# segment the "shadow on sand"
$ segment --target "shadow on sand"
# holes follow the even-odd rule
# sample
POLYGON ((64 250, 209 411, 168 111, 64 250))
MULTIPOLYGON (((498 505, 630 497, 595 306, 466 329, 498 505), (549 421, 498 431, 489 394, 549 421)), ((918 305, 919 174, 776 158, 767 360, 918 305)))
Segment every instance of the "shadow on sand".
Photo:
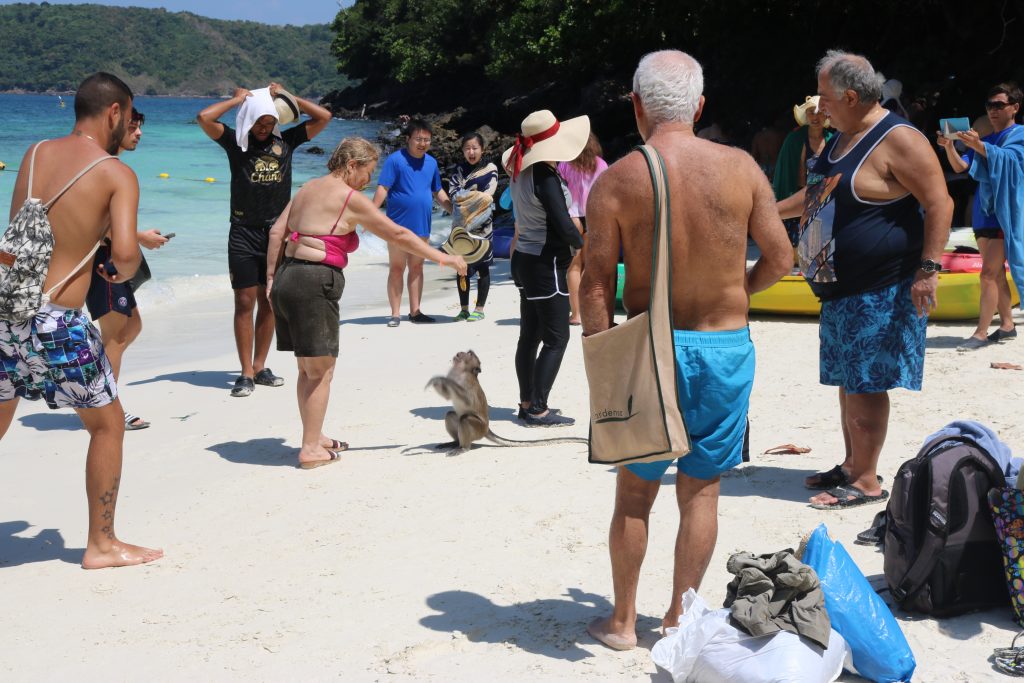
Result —
POLYGON ((236 441, 226 442, 209 446, 205 449, 211 451, 230 462, 238 464, 297 467, 297 449, 284 445, 284 438, 275 438, 260 438, 242 442, 236 441))
POLYGON ((65 547, 65 542, 60 532, 55 529, 43 529, 33 537, 14 536, 32 527, 27 521, 0 522, 0 569, 32 563, 56 560, 73 564, 80 564, 85 548, 74 549, 65 547))
MULTIPOLYGON (((505 606, 495 604, 486 597, 466 591, 448 591, 432 595, 427 600, 427 606, 439 613, 427 616, 419 620, 422 625, 433 630, 447 633, 462 632, 471 643, 509 643, 528 653, 574 662, 595 656, 579 646, 579 642, 598 643, 586 633, 586 626, 591 620, 611 613, 612 605, 606 598, 574 588, 568 588, 565 599, 542 599, 505 606)), ((638 635, 643 646, 650 647, 657 639, 661 620, 642 617, 638 620, 638 635)))
POLYGON ((194 386, 208 388, 230 388, 238 376, 238 372, 216 371, 186 371, 182 372, 162 374, 151 378, 129 382, 127 386, 136 386, 165 381, 186 383, 194 386))
MULTIPOLYGON (((721 495, 741 498, 753 496, 767 497, 782 500, 805 503, 818 492, 805 488, 804 479, 814 473, 814 470, 763 465, 754 465, 748 464, 722 474, 721 495)), ((674 475, 670 481, 674 483, 674 475)))
MULTIPOLYGON (((446 413, 452 409, 446 406, 439 406, 435 407, 427 407, 410 409, 410 413, 416 417, 432 420, 444 421, 446 413)), ((513 421, 517 413, 515 409, 489 406, 489 420, 492 422, 513 421)))
POLYGON ((940 336, 929 336, 926 340, 926 348, 931 349, 955 349, 964 341, 966 337, 944 335, 940 336))
POLYGON ((79 417, 72 413, 38 413, 20 417, 19 420, 23 426, 40 431, 64 430, 71 431, 85 429, 79 417))

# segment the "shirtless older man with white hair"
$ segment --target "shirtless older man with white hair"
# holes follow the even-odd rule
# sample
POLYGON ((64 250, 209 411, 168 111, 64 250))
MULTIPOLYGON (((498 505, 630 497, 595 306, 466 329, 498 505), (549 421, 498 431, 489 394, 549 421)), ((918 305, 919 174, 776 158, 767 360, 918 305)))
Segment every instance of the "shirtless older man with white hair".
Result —
MULTIPOLYGON (((86 77, 75 94, 75 129, 66 137, 34 144, 26 153, 15 182, 10 215, 12 219, 32 197, 47 204, 54 243, 43 291, 54 293, 33 318, 22 322, 0 319, 0 440, 10 427, 19 398, 44 399, 51 409, 74 408, 90 436, 85 475, 90 529, 81 566, 88 569, 141 564, 159 559, 164 552, 125 543, 114 534, 114 516, 120 484, 125 423, 112 370, 95 327, 81 311, 91 282, 92 253, 105 235, 111 237, 110 260, 98 267, 101 277, 118 284, 132 277, 141 260, 136 230, 139 190, 135 173, 115 157, 132 115, 132 92, 118 77, 102 72, 86 77)), ((0 252, 12 264, 17 255, 0 252)))
MULTIPOLYGON (((747 325, 749 294, 765 289, 791 270, 792 248, 776 211, 772 188, 754 160, 743 151, 696 138, 692 129, 704 106, 702 69, 695 59, 679 51, 661 51, 644 56, 634 76, 632 99, 639 133, 665 160, 671 202, 672 306, 680 400, 694 450, 678 462, 676 493, 680 514, 671 597, 663 625, 676 626, 685 590, 699 587, 715 546, 720 474, 741 462, 748 404, 754 376, 754 352, 747 325), (763 254, 752 269, 746 270, 747 237, 752 237, 763 254)), ((615 275, 620 244, 626 267, 623 301, 630 318, 648 309, 654 224, 653 191, 645 160, 635 151, 610 167, 598 180, 587 201, 588 234, 581 294, 584 335, 595 334, 611 327, 615 300, 615 275)), ((671 461, 624 466, 618 469, 616 499, 609 537, 615 603, 612 615, 591 623, 589 633, 608 646, 622 651, 636 646, 636 592, 646 547, 649 514, 671 461)))

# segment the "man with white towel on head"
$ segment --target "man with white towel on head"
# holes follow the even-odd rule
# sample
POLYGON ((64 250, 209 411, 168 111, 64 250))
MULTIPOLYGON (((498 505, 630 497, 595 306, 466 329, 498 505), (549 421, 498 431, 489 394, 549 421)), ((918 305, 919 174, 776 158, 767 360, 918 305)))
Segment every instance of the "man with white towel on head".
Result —
POLYGON ((279 84, 271 82, 268 87, 252 91, 239 87, 232 98, 212 104, 197 115, 197 120, 204 133, 225 149, 231 172, 231 209, 228 248, 230 278, 234 292, 234 335, 242 371, 230 394, 236 397, 250 396, 256 385, 280 386, 285 382, 265 366, 274 332, 274 316, 266 294, 266 258, 270 228, 289 202, 291 193, 291 157, 297 147, 318 135, 331 121, 331 112, 315 103, 290 95, 279 84), (237 105, 236 130, 217 120, 237 105), (303 112, 312 118, 282 132, 279 125, 298 120, 303 112))

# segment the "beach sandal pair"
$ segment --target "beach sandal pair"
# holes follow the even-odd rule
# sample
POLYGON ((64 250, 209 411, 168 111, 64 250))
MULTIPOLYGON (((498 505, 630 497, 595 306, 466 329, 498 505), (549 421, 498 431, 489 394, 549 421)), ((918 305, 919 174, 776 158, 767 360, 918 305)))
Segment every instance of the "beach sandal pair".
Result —
POLYGON ((810 503, 809 506, 815 509, 824 510, 844 509, 873 503, 884 502, 889 498, 889 492, 884 490, 878 495, 869 495, 851 485, 830 488, 826 493, 838 500, 834 504, 810 503))
POLYGON ((1016 642, 1024 634, 1024 630, 1015 636, 1009 648, 995 648, 993 652, 993 663, 996 669, 1003 673, 1015 676, 1024 676, 1024 647, 1016 646, 1016 642))
POLYGON ((336 440, 332 440, 331 446, 325 447, 330 454, 330 458, 321 460, 302 462, 299 463, 298 468, 306 470, 313 469, 339 462, 341 458, 341 452, 346 451, 349 447, 348 443, 336 440))
POLYGON ((145 421, 141 418, 132 414, 125 412, 124 417, 126 431, 132 431, 145 429, 151 426, 149 422, 145 421))
MULTIPOLYGON (((850 481, 848 476, 843 470, 841 465, 837 465, 828 471, 818 472, 810 476, 817 478, 817 483, 813 484, 809 484, 805 482, 805 487, 811 490, 827 490, 836 487, 849 485, 850 481)), ((883 478, 880 476, 877 477, 879 485, 883 482, 883 478)))
POLYGON ((456 322, 461 321, 472 322, 481 320, 485 318, 485 315, 483 311, 476 311, 470 312, 467 310, 462 310, 454 319, 456 322))

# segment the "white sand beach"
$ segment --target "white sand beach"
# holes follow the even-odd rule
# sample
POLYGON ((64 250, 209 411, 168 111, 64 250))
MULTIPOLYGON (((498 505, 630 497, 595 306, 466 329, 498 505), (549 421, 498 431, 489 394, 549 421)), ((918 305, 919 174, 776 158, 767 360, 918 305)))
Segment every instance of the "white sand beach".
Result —
MULTIPOLYGON (((272 351, 269 366, 288 380, 285 388, 261 388, 244 401, 227 394, 236 372, 227 286, 197 304, 142 309, 146 328, 124 360, 123 399, 128 409, 152 422, 151 429, 126 434, 125 465, 118 508, 118 533, 125 541, 164 547, 167 557, 144 567, 88 572, 78 567, 87 532, 83 474, 87 436, 74 415, 24 401, 0 450, 0 680, 79 680, 608 681, 670 681, 649 658, 670 590, 676 511, 669 479, 656 505, 639 595, 641 647, 623 654, 603 647, 585 633, 587 622, 610 609, 611 581, 606 539, 615 479, 611 468, 588 464, 584 446, 568 445, 511 449, 485 445, 451 458, 430 448, 445 439, 443 399, 422 389, 432 375, 445 373, 454 352, 473 348, 481 358, 494 432, 515 440, 586 434, 587 390, 577 327, 552 394, 552 403, 580 421, 575 428, 529 431, 511 420, 518 396, 513 360, 518 330, 518 296, 501 261, 483 322, 385 328, 384 267, 362 263, 348 270, 339 360, 325 432, 352 445, 339 464, 307 472, 294 468, 300 433, 294 393, 295 364, 291 355, 272 351), (381 298, 373 307, 346 307, 346 301, 375 289, 381 298)), ((881 506, 831 512, 807 508, 803 477, 842 460, 836 391, 818 385, 816 319, 758 318, 751 323, 759 364, 750 417, 752 461, 723 478, 718 547, 700 592, 711 606, 720 605, 728 582, 725 559, 736 551, 768 552, 796 546, 804 533, 823 520, 869 577, 883 572, 879 552, 851 543, 881 506), (807 455, 759 455, 769 447, 791 442, 814 449, 807 455)), ((1024 428, 1020 416, 1024 372, 989 369, 992 360, 1024 364, 1024 340, 960 355, 954 346, 974 328, 967 322, 930 326, 923 392, 894 392, 891 425, 880 468, 888 486, 899 464, 914 455, 925 436, 958 417, 982 420, 1024 455, 1024 428)), ((1008 646, 1016 630, 1008 608, 937 621, 896 612, 918 661, 916 682, 1001 680, 988 661, 993 647, 1008 646)), ((429 266, 426 312, 450 319, 459 309, 450 273, 429 266)))

